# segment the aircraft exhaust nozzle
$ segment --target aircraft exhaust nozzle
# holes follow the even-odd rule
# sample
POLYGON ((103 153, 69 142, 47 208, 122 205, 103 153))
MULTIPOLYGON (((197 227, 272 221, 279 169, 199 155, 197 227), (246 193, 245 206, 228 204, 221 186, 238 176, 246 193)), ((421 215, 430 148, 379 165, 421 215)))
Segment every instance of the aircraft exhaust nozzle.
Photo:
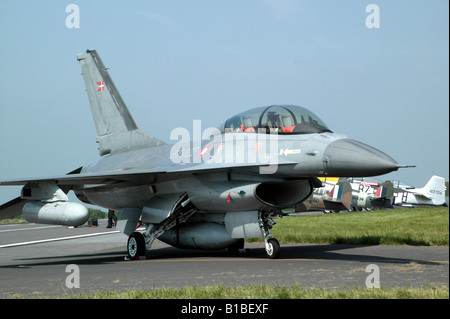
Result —
POLYGON ((347 139, 342 139, 331 143, 326 149, 323 156, 324 167, 328 175, 340 177, 364 177, 382 175, 397 170, 400 166, 393 158, 377 149, 355 140, 347 139))

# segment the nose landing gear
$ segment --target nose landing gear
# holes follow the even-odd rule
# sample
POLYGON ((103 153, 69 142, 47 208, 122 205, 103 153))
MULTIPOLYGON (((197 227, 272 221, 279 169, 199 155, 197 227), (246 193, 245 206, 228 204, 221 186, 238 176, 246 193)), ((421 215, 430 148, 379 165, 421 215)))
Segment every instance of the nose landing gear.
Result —
POLYGON ((274 213, 270 213, 266 215, 261 213, 259 220, 259 225, 264 236, 265 244, 266 256, 270 259, 278 259, 280 255, 280 245, 277 239, 272 238, 271 229, 276 223, 272 219, 274 213))

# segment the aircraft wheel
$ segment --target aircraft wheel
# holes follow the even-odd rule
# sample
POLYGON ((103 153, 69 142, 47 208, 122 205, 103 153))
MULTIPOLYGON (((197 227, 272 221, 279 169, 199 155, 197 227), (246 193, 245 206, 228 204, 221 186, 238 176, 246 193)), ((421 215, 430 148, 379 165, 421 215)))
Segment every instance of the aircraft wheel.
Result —
POLYGON ((280 255, 280 245, 277 239, 273 238, 269 238, 266 247, 266 254, 269 259, 278 259, 280 255))
POLYGON ((143 256, 145 255, 146 249, 145 239, 142 233, 138 232, 134 232, 129 236, 128 241, 127 248, 128 254, 131 259, 135 259, 136 257, 143 256))
POLYGON ((244 248, 244 239, 240 239, 237 243, 227 248, 228 252, 231 256, 235 256, 239 255, 239 251, 244 248))

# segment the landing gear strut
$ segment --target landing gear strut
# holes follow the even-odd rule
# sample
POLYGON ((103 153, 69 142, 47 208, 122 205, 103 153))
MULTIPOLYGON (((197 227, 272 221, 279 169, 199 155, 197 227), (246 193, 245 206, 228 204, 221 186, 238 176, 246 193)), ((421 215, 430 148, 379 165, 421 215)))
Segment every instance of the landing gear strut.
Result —
POLYGON ((168 230, 179 224, 184 222, 197 212, 197 210, 188 197, 187 193, 180 196, 172 207, 168 217, 163 220, 158 224, 141 223, 141 225, 145 226, 146 230, 144 234, 136 231, 129 236, 127 247, 128 254, 131 259, 138 259, 146 254, 146 250, 150 248, 155 239, 168 230))
POLYGON ((266 254, 269 259, 278 259, 280 255, 280 245, 277 239, 272 238, 271 229, 276 223, 272 220, 273 213, 265 215, 266 214, 261 213, 259 220, 259 225, 264 236, 266 254))

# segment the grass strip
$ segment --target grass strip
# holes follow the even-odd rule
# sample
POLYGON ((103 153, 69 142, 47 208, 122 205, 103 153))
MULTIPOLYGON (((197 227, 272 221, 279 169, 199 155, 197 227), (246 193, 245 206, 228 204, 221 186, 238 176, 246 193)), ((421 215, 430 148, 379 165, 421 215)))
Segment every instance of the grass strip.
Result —
MULTIPOLYGON (((449 207, 429 207, 427 208, 401 209, 391 209, 366 212, 358 212, 318 215, 299 215, 276 219, 276 224, 272 230, 272 235, 282 243, 304 243, 374 245, 408 245, 431 246, 449 246, 449 207)), ((247 242, 259 242, 263 239, 247 239, 247 242)))
POLYGON ((262 284, 258 285, 252 285, 241 287, 227 287, 221 284, 217 285, 204 287, 198 287, 194 286, 182 288, 171 288, 144 290, 136 290, 120 292, 114 291, 104 292, 88 295, 73 295, 59 296, 55 298, 84 299, 449 299, 449 287, 444 287, 414 288, 415 287, 399 288, 377 288, 369 289, 361 287, 349 289, 304 288, 298 284, 290 286, 275 286, 262 284))

